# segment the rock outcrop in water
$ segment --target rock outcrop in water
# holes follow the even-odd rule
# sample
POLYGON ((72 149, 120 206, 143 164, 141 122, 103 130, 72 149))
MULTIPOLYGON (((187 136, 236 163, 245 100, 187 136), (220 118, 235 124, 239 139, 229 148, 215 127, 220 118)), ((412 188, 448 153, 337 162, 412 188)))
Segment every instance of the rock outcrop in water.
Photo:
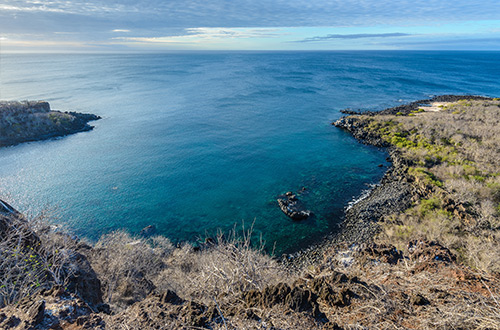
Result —
POLYGON ((9 102, 0 101, 0 147, 18 144, 23 142, 43 140, 67 135, 79 132, 88 131, 94 128, 87 123, 90 121, 97 120, 101 117, 91 114, 85 114, 74 112, 64 112, 51 110, 49 102, 39 101, 9 102))
POLYGON ((279 206, 282 211, 289 217, 294 220, 303 220, 313 215, 313 212, 305 208, 304 204, 298 199, 296 195, 291 192, 287 192, 285 195, 281 195, 277 200, 279 206))

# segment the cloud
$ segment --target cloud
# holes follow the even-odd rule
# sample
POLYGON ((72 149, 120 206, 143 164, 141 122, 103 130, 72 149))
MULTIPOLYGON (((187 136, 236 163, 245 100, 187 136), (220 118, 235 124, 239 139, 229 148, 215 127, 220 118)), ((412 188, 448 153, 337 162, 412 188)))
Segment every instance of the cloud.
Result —
POLYGON ((217 41, 233 39, 268 38, 272 38, 282 36, 280 29, 272 28, 210 28, 202 27, 200 28, 191 28, 185 29, 185 33, 180 35, 157 37, 117 37, 112 39, 127 42, 134 42, 150 44, 175 44, 180 43, 184 44, 189 43, 196 43, 210 41, 217 41))
MULTIPOLYGON (((88 0, 90 1, 62 1, 58 0, 48 1, 42 1, 34 0, 30 1, 18 0, 8 0, 6 1, 12 4, 0 4, 0 10, 5 11, 21 13, 40 12, 74 14, 89 15, 99 13, 110 13, 125 12, 129 11, 129 6, 121 4, 113 4, 109 5, 104 1, 88 0)), ((113 3, 117 1, 109 1, 113 3)))
POLYGON ((500 37, 493 37, 471 38, 457 37, 455 38, 442 38, 435 40, 423 40, 410 42, 392 43, 387 43, 386 45, 399 47, 405 49, 425 49, 448 50, 470 50, 487 48, 500 50, 500 37))
POLYGON ((16 6, 10 5, 0 4, 0 11, 13 12, 57 12, 61 13, 65 11, 64 10, 56 8, 49 8, 45 6, 16 6))
MULTIPOLYGON (((65 15, 82 15, 91 18, 105 18, 123 23, 133 22, 145 29, 160 28, 186 28, 198 26, 217 27, 291 27, 314 26, 353 26, 395 24, 419 24, 423 22, 431 22, 500 19, 500 1, 496 0, 366 0, 324 0, 320 1, 300 0, 209 0, 191 0, 175 1, 153 0, 50 0, 46 1, 4 0, 6 4, 0 5, 0 12, 15 12, 19 14, 33 12, 44 12, 65 15)), ((61 24, 70 23, 62 19, 61 24)))
POLYGON ((373 38, 384 38, 401 37, 412 36, 412 34, 402 33, 391 33, 371 34, 331 34, 324 36, 317 36, 303 39, 295 42, 317 42, 326 41, 334 39, 350 39, 373 38))
MULTIPOLYGON (((250 42, 262 37, 274 42, 273 38, 287 29, 298 36, 282 37, 283 43, 290 46, 295 39, 295 48, 330 47, 326 40, 344 40, 347 45, 358 39, 360 43, 366 40, 376 42, 407 37, 402 34, 382 33, 388 31, 396 31, 425 34, 437 32, 441 25, 471 21, 470 29, 480 29, 475 22, 491 20, 490 29, 497 27, 500 19, 500 0, 323 0, 319 1, 303 0, 146 0, 0 0, 0 30, 6 37, 39 34, 42 40, 54 40, 54 35, 63 38, 58 32, 74 33, 70 40, 69 34, 64 40, 85 43, 104 44, 109 41, 123 44, 127 42, 142 43, 196 43, 204 40, 208 42, 225 40, 231 42, 237 40, 250 42), (431 27, 425 30, 412 29, 415 27, 431 27), (337 35, 329 32, 345 33, 337 35), (281 32, 271 30, 279 28, 281 32)), ((268 42, 269 48, 278 47, 268 42)))
POLYGON ((279 29, 273 28, 189 28, 185 30, 189 35, 198 37, 211 39, 216 38, 268 38, 280 36, 279 29))

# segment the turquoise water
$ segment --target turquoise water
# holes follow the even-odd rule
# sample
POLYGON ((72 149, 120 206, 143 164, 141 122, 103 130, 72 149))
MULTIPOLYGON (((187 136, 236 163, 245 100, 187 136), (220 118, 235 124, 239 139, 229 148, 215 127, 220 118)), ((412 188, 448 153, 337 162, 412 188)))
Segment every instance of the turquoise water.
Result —
POLYGON ((135 55, 0 55, 0 100, 48 100, 54 109, 94 113, 103 117, 93 131, 48 141, 28 143, 0 150, 0 194, 21 211, 34 212, 47 205, 60 207, 61 222, 69 224, 77 234, 95 239, 102 234, 122 227, 135 234, 151 223, 174 241, 194 240, 212 234, 218 229, 227 230, 238 224, 255 222, 255 229, 270 245, 276 241, 277 252, 296 250, 336 228, 345 205, 383 175, 386 155, 384 151, 360 144, 330 123, 341 116, 339 110, 344 108, 379 109, 438 94, 476 94, 495 96, 500 95, 500 53, 406 52, 327 52, 219 53, 214 52, 135 55), (295 191, 306 186, 308 191, 300 197, 317 216, 302 222, 292 222, 277 207, 276 196, 289 190, 295 191))

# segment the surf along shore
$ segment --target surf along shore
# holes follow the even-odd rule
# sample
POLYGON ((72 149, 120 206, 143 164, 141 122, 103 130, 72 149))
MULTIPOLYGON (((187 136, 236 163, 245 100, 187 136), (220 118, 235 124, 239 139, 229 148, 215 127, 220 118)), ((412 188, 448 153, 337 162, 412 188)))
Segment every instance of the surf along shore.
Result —
POLYGON ((42 217, 28 221, 6 204, 0 210, 0 297, 0 329, 50 328, 73 329, 191 329, 401 329, 500 329, 500 245, 500 100, 473 96, 440 96, 377 112, 350 113, 333 124, 346 130, 361 142, 388 149, 392 164, 382 180, 368 195, 347 208, 342 230, 310 248, 293 255, 286 256, 279 262, 265 254, 263 248, 252 246, 249 236, 230 235, 213 238, 195 250, 189 243, 176 248, 164 237, 133 237, 121 231, 108 234, 92 245, 62 232, 54 232, 42 217))

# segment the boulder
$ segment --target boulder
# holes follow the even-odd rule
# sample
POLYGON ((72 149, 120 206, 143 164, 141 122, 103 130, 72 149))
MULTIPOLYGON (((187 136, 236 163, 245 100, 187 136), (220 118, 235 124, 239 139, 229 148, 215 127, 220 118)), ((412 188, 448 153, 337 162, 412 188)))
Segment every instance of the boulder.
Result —
POLYGON ((76 295, 69 293, 59 286, 54 286, 52 289, 43 291, 39 293, 35 296, 26 298, 17 304, 8 306, 0 310, 0 329, 22 330, 27 329, 104 329, 104 322, 100 316, 92 311, 90 307, 76 295))
POLYGON ((307 218, 313 215, 312 211, 306 209, 302 202, 298 199, 296 195, 291 192, 287 192, 285 195, 281 195, 277 200, 280 208, 287 216, 294 220, 302 220, 307 218))

